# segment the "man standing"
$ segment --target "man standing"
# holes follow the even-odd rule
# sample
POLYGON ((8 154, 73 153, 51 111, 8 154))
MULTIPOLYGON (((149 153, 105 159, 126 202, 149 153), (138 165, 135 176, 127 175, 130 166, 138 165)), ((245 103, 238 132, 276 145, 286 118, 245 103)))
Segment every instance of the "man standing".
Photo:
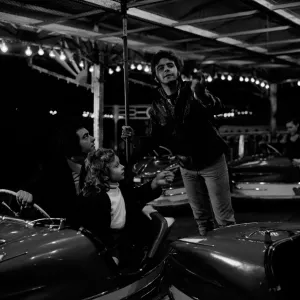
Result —
MULTIPOLYGON (((203 75, 189 82, 182 82, 181 75, 182 62, 171 52, 165 51, 160 51, 154 55, 152 62, 152 74, 159 87, 149 113, 151 126, 150 133, 153 143, 153 147, 160 145, 167 147, 181 159, 181 173, 191 208, 201 236, 205 236, 209 230, 214 229, 214 218, 219 226, 224 226, 235 224, 234 212, 232 208, 228 171, 224 153, 228 147, 213 124, 214 114, 218 112, 222 107, 220 100, 209 93, 205 86, 205 79, 203 75)), ((122 136, 126 136, 125 132, 128 128, 124 127, 122 136)))

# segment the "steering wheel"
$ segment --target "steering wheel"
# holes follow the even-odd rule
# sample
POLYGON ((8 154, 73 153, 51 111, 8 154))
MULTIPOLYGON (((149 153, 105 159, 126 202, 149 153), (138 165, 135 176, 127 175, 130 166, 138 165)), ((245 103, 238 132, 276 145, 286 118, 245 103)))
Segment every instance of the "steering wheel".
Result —
POLYGON ((259 148, 262 153, 263 154, 268 156, 273 155, 278 156, 282 156, 282 152, 281 154, 280 151, 273 146, 268 143, 264 142, 263 142, 259 144, 259 148))
MULTIPOLYGON (((16 197, 17 193, 13 191, 5 189, 0 189, 0 193, 2 193, 9 194, 15 197, 16 201, 19 206, 19 212, 15 212, 5 201, 0 202, 1 205, 5 207, 16 217, 20 217, 20 213, 22 212, 22 206, 20 202, 19 201, 18 202, 16 197)), ((32 205, 34 209, 40 213, 43 217, 47 218, 51 218, 41 207, 34 203, 33 205, 32 205)))
POLYGON ((172 157, 173 155, 172 151, 168 148, 160 145, 160 146, 157 147, 160 149, 152 149, 153 152, 156 157, 163 157, 165 156, 172 157), (168 154, 160 153, 159 150, 160 150, 162 149, 168 152, 166 153, 168 154))
POLYGON ((262 147, 264 145, 268 155, 272 155, 272 154, 274 155, 275 154, 279 156, 282 156, 282 153, 281 153, 273 146, 267 143, 265 143, 260 146, 262 147))
POLYGON ((275 153, 279 155, 280 156, 282 156, 282 153, 278 152, 280 151, 276 149, 276 148, 269 144, 267 144, 267 147, 275 153))

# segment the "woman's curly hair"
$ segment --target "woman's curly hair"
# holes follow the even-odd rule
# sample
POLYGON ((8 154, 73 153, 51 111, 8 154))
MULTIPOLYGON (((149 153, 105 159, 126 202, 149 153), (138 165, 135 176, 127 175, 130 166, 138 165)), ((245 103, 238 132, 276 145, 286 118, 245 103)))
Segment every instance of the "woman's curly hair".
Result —
POLYGON ((85 160, 85 162, 81 169, 80 180, 80 188, 83 196, 88 196, 95 193, 99 193, 102 191, 108 191, 109 187, 110 173, 109 166, 114 160, 116 155, 113 149, 109 149, 102 148, 90 152, 85 160))

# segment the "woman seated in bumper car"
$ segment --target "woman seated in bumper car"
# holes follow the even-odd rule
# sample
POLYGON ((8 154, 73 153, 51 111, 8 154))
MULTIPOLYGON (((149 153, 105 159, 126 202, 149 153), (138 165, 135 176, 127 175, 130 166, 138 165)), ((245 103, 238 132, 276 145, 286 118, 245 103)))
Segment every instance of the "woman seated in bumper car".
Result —
POLYGON ((124 166, 120 163, 119 158, 112 149, 102 149, 104 148, 89 153, 81 170, 80 183, 81 192, 77 200, 75 207, 75 222, 99 237, 109 250, 115 262, 121 267, 126 267, 135 253, 134 249, 142 245, 147 244, 147 234, 150 223, 147 218, 151 219, 151 213, 156 210, 146 204, 159 196, 161 192, 160 187, 173 181, 174 177, 173 173, 169 171, 162 171, 150 182, 138 188, 133 188, 133 181, 125 180, 125 171, 124 166))

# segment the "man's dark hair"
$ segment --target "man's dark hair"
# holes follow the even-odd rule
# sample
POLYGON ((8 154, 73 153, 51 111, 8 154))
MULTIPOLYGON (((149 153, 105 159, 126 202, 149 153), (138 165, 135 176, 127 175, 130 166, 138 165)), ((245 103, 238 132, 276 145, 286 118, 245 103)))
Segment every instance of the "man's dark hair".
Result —
POLYGON ((293 124, 298 125, 300 124, 299 118, 292 117, 288 117, 290 118, 287 118, 285 124, 292 122, 293 124))
POLYGON ((59 137, 62 149, 63 154, 67 157, 69 158, 73 156, 80 156, 82 155, 82 151, 79 142, 80 140, 78 134, 77 136, 77 131, 86 127, 81 123, 72 123, 67 125, 62 128, 61 129, 59 133, 59 137))
POLYGON ((152 59, 151 66, 152 76, 154 80, 156 77, 156 75, 155 68, 161 59, 164 58, 168 59, 174 62, 179 72, 181 73, 183 67, 183 63, 179 57, 178 57, 171 51, 160 50, 155 54, 154 55, 152 59))

